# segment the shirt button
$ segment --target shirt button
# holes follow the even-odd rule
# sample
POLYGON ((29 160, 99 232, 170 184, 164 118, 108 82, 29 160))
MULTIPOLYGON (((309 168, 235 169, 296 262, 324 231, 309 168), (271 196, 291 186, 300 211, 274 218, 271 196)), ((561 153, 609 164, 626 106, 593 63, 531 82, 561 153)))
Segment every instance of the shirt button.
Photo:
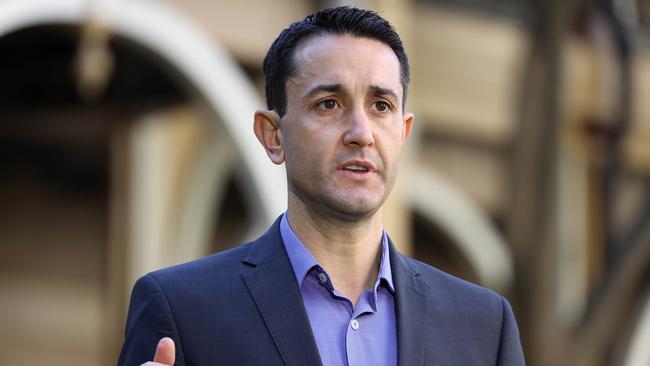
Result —
POLYGON ((359 322, 355 319, 353 319, 350 323, 350 325, 353 330, 357 330, 359 327, 359 322))
POLYGON ((327 282, 327 275, 325 273, 321 272, 320 274, 319 272, 319 278, 320 282, 325 283, 327 282))

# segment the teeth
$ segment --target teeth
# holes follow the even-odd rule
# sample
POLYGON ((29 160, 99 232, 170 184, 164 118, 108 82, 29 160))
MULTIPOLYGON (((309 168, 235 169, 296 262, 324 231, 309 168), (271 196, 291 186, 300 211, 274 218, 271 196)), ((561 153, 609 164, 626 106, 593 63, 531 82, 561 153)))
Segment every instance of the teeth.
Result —
POLYGON ((365 171, 369 170, 367 168, 356 165, 352 165, 345 167, 345 169, 355 171, 365 171))

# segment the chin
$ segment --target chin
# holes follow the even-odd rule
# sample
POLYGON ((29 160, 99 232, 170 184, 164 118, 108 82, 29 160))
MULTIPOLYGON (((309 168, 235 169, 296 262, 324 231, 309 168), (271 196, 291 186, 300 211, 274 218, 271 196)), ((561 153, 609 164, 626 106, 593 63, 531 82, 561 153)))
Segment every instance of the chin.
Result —
POLYGON ((349 199, 324 202, 329 211, 339 218, 348 221, 356 221, 371 218, 380 208, 384 200, 376 200, 373 202, 366 200, 361 200, 353 198, 349 198, 349 199))

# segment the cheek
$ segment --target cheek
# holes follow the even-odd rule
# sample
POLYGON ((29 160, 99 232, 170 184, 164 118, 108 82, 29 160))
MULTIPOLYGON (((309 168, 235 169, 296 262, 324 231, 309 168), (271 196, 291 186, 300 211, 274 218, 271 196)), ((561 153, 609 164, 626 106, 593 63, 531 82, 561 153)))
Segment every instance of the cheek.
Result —
POLYGON ((314 156, 313 155, 319 156, 323 159, 327 158, 329 152, 330 152, 336 148, 341 135, 339 130, 336 125, 331 124, 321 123, 315 121, 306 126, 301 128, 300 132, 296 134, 296 138, 294 141, 296 151, 300 150, 306 155, 314 156))
POLYGON ((392 132, 392 134, 383 136, 379 139, 380 143, 377 147, 379 150, 385 167, 391 170, 396 170, 399 163, 401 152, 402 147, 403 143, 402 142, 401 133, 396 134, 392 132))
POLYGON ((319 151, 320 145, 317 141, 313 141, 312 137, 306 136, 294 135, 290 140, 286 141, 285 148, 285 157, 288 168, 292 168, 294 170, 306 170, 310 168, 314 165, 314 162, 320 159, 321 152, 319 151))
POLYGON ((294 171, 300 168, 304 163, 305 158, 304 157, 305 153, 300 143, 294 143, 285 146, 285 163, 287 166, 287 170, 294 171))

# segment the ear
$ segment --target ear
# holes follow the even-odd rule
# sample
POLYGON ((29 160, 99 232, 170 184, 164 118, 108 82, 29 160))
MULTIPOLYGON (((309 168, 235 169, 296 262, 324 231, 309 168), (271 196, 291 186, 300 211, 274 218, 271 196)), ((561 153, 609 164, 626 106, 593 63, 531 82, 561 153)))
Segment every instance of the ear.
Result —
POLYGON ((282 164, 284 161, 284 152, 282 144, 282 135, 279 127, 280 117, 275 111, 269 110, 256 110, 254 117, 254 133, 264 148, 271 161, 276 164, 282 164))
POLYGON ((414 120, 414 114, 412 113, 405 113, 403 117, 403 119, 402 140, 405 141, 410 135, 412 131, 414 120))

